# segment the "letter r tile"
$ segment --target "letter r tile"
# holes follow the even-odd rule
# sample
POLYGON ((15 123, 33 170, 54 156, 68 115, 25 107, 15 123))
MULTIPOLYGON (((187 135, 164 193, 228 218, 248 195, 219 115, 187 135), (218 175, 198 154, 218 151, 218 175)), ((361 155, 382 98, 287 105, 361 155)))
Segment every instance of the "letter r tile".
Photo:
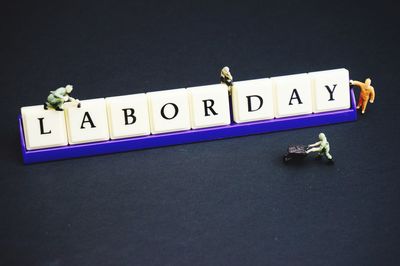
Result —
POLYGON ((188 88, 191 113, 191 121, 193 129, 217 126, 228 125, 230 124, 230 113, 229 100, 228 89, 225 84, 214 84, 216 85, 211 85, 194 87, 188 88))

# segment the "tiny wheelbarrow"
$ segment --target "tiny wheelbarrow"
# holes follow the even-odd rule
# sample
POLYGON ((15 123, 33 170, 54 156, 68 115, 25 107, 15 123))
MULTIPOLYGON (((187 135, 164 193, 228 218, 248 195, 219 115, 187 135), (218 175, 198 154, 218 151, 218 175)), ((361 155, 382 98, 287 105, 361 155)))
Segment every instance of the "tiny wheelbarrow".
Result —
POLYGON ((291 160, 296 159, 302 159, 306 157, 307 155, 308 145, 290 145, 288 148, 287 152, 283 157, 283 162, 286 163, 291 160))

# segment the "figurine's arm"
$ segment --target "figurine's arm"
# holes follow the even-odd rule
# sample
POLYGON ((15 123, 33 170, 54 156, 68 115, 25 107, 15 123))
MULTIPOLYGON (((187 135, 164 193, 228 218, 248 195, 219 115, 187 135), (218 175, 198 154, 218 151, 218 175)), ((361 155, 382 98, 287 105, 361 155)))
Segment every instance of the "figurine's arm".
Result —
POLYGON ((320 145, 321 143, 321 141, 319 141, 313 144, 308 145, 308 147, 315 147, 320 145))
POLYGON ((373 103, 375 99, 375 92, 373 87, 371 85, 370 89, 371 87, 371 92, 370 103, 373 103))
POLYGON ((353 85, 361 87, 364 83, 361 82, 356 80, 350 80, 350 84, 353 85))

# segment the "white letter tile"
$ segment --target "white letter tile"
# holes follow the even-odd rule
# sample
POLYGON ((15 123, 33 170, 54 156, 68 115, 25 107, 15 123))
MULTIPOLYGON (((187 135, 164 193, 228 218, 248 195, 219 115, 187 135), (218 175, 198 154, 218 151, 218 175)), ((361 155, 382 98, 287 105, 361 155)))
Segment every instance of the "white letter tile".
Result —
POLYGON ((68 144, 66 125, 63 111, 47 110, 44 109, 43 105, 38 105, 36 106, 22 107, 21 111, 26 147, 27 150, 31 150, 61 146, 64 146, 68 144))
POLYGON ((271 78, 274 88, 275 98, 276 118, 283 117, 294 116, 308 114, 312 114, 312 98, 311 85, 310 78, 308 74, 298 74, 294 75, 291 75, 275 77, 271 78))
POLYGON ((217 126, 228 125, 230 124, 230 115, 229 100, 228 89, 225 84, 214 84, 216 85, 211 85, 194 87, 188 88, 190 102, 191 114, 191 121, 193 129, 217 126))
POLYGON ((189 108, 188 95, 186 89, 174 89, 172 90, 160 91, 147 93, 148 101, 149 105, 150 121, 151 130, 152 134, 156 134, 163 133, 187 130, 191 129, 190 128, 190 121, 189 108))
POLYGON ((111 139, 115 139, 133 137, 146 135, 150 135, 150 127, 148 109, 147 98, 146 94, 142 93, 140 94, 136 94, 123 96, 109 97, 104 100, 106 101, 108 120, 111 139))
POLYGON ((261 120, 265 120, 274 118, 274 104, 272 84, 271 80, 268 78, 264 78, 262 79, 258 79, 245 81, 241 81, 235 82, 232 92, 232 103, 233 107, 234 119, 236 123, 240 123, 261 120))
POLYGON ((76 107, 76 104, 71 103, 67 103, 64 105, 68 134, 68 139, 70 144, 76 144, 100 141, 109 140, 108 122, 107 117, 106 106, 104 98, 100 98, 96 99, 86 100, 81 101, 81 108, 76 107))
POLYGON ((342 68, 342 69, 329 70, 325 71, 313 72, 309 73, 311 79, 313 91, 313 98, 314 102, 313 106, 313 110, 315 113, 338 110, 346 109, 350 108, 350 100, 349 77, 349 73, 347 69, 342 68))

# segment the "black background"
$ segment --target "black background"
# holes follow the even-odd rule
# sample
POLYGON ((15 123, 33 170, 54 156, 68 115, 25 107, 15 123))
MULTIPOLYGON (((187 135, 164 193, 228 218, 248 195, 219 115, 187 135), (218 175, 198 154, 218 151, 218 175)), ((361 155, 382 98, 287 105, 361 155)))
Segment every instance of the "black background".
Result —
POLYGON ((225 2, 210 1, 194 2, 113 1, 73 2, 10 2, 1 4, 0 82, 1 96, 0 261, 2 265, 321 265, 399 265, 400 230, 399 132, 399 38, 397 6, 386 2, 354 4, 334 1, 322 2, 287 1, 265 2, 261 1, 225 2), (49 91, 67 84, 74 84, 74 97, 85 99, 219 83, 219 70, 227 64, 236 81, 344 67, 350 70, 351 78, 361 80, 370 76, 377 95, 375 103, 368 105, 366 114, 355 122, 252 136, 24 166, 21 159, 16 122, 20 107, 43 103, 49 91), (310 158, 299 164, 282 165, 281 158, 289 143, 315 143, 319 132, 326 132, 336 164, 332 166, 310 158))

